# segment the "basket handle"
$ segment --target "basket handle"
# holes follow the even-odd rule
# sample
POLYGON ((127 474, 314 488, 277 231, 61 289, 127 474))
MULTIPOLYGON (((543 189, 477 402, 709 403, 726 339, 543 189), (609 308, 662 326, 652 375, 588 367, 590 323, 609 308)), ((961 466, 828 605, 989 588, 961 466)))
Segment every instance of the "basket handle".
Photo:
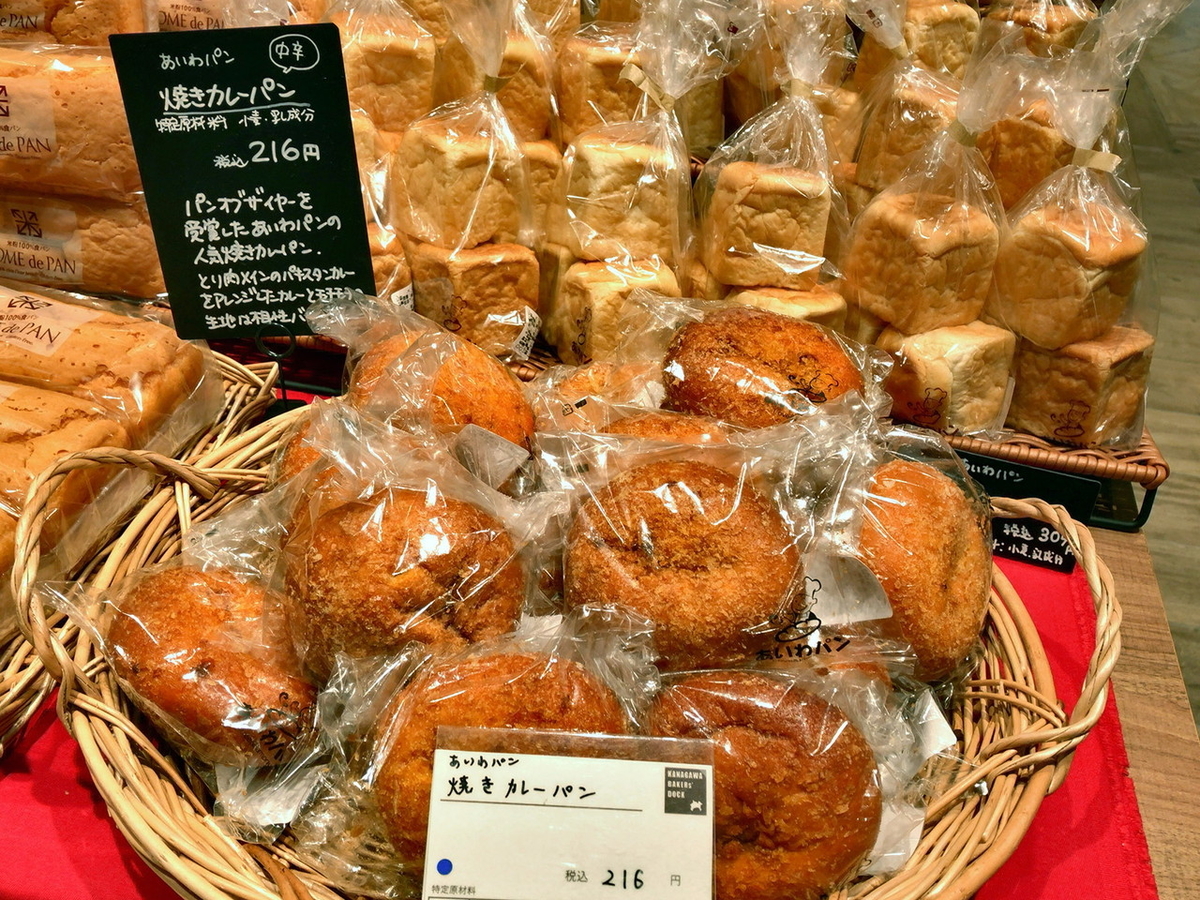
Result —
POLYGON ((1000 518, 1035 518, 1054 526, 1066 539, 1079 565, 1085 573, 1096 611, 1095 644, 1078 699, 1065 725, 1040 730, 999 743, 990 749, 993 753, 1019 746, 1041 745, 1041 749, 1017 758, 1014 767, 1028 766, 1031 762, 1052 762, 1055 768, 1049 792, 1056 790, 1066 777, 1075 750, 1101 717, 1106 705, 1111 677, 1121 650, 1120 626, 1122 614, 1111 572, 1097 555, 1094 542, 1087 528, 1071 518, 1065 508, 1037 499, 1016 500, 992 497, 993 513, 1000 518))
POLYGON ((22 633, 34 648, 43 665, 55 680, 62 681, 72 667, 70 654, 51 628, 41 604, 33 602, 33 592, 41 557, 40 537, 48 514, 47 504, 51 496, 68 476, 76 471, 116 465, 141 469, 155 475, 170 476, 186 484, 203 497, 210 498, 222 485, 222 474, 198 469, 157 453, 113 447, 102 447, 65 456, 37 476, 28 488, 16 529, 14 563, 11 575, 11 587, 17 613, 17 624, 22 633))

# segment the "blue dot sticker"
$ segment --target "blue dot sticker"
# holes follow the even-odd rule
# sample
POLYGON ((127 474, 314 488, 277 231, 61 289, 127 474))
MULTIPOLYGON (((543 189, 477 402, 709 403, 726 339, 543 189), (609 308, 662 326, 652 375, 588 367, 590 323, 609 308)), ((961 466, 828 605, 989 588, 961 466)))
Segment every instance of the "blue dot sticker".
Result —
POLYGON ((448 859, 442 859, 437 862, 436 867, 438 873, 442 876, 447 876, 453 871, 453 863, 448 859))

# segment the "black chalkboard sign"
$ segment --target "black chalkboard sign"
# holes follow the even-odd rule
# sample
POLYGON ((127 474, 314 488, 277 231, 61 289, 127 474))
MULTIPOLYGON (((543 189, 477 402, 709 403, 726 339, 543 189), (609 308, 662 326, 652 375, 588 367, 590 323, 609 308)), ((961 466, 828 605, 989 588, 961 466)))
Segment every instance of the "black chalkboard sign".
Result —
POLYGON ((350 288, 375 293, 338 28, 327 24, 112 36, 110 40, 177 331, 186 338, 258 336, 264 334, 309 334, 302 312, 315 299, 350 288))
MULTIPOLYGON (((960 455, 969 473, 990 495, 1021 499, 1035 497, 1064 506, 1074 519, 1087 522, 1092 514, 1100 491, 1100 483, 1095 479, 1050 471, 960 450, 960 455)), ((993 524, 993 550, 997 556, 1029 562, 1042 567, 1068 572, 1075 566, 1075 559, 1066 540, 1053 528, 1038 520, 1024 519, 994 519, 993 524)))

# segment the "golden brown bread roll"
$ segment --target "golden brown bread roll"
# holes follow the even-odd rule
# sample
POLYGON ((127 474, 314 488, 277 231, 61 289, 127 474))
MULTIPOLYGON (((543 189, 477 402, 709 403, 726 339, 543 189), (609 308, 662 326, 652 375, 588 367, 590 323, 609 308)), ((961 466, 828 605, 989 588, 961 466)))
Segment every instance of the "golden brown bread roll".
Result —
POLYGON ((799 597, 799 553, 775 505, 736 475, 703 462, 667 460, 642 464, 619 474, 582 503, 568 531, 564 560, 566 601, 570 606, 618 604, 632 609, 652 622, 661 667, 677 670, 738 660, 747 654, 772 617, 799 597))
POLYGON ((180 566, 143 577, 117 600, 117 612, 109 633, 109 663, 145 711, 162 725, 162 715, 169 717, 166 728, 184 728, 183 740, 207 762, 234 766, 264 766, 284 763, 311 728, 316 699, 315 687, 299 675, 299 666, 289 646, 270 640, 263 621, 269 601, 266 591, 223 570, 202 571, 191 566, 180 566))
POLYGON ((609 434, 619 434, 650 439, 680 443, 709 444, 722 444, 728 442, 728 431, 718 422, 710 418, 679 413, 663 410, 653 410, 645 413, 626 416, 609 423, 601 432, 609 434))
POLYGON ((738 307, 719 310, 681 329, 670 344, 664 363, 665 408, 710 416, 752 429, 785 423, 810 403, 821 404, 854 390, 863 391, 863 375, 829 331, 809 322, 756 308, 738 307))
POLYGON ((627 732, 626 720, 614 695, 580 665, 560 657, 531 653, 494 653, 428 667, 399 696, 393 707, 394 716, 373 789, 391 841, 403 859, 418 862, 423 860, 436 734, 440 726, 523 729, 618 734, 627 732))
POLYGON ((946 678, 965 660, 979 640, 991 583, 990 535, 987 526, 962 489, 952 479, 926 464, 896 458, 877 469, 871 478, 860 545, 861 558, 879 579, 893 608, 893 620, 918 659, 917 677, 930 681, 946 678))
MULTIPOLYGON (((429 408, 433 426, 440 433, 456 433, 469 424, 476 425, 529 450, 534 429, 533 413, 519 382, 507 367, 477 347, 465 341, 458 341, 453 352, 443 362, 434 378, 429 408)), ((422 334, 415 331, 406 331, 381 341, 365 353, 355 368, 347 395, 351 404, 361 409, 385 380, 404 354, 422 334)))
POLYGON ((324 678, 331 672, 335 652, 358 656, 397 650, 409 641, 457 647, 507 633, 516 625, 524 599, 524 575, 511 538, 500 522, 474 505, 439 492, 396 488, 322 510, 310 524, 302 525, 288 545, 289 614, 308 667, 324 678))
POLYGON ((715 899, 729 900, 816 900, 853 875, 873 846, 880 825, 882 805, 878 776, 871 747, 839 710, 822 699, 783 680, 752 672, 707 672, 679 679, 659 695, 647 716, 646 732, 655 736, 712 740, 714 745, 715 865, 715 899))

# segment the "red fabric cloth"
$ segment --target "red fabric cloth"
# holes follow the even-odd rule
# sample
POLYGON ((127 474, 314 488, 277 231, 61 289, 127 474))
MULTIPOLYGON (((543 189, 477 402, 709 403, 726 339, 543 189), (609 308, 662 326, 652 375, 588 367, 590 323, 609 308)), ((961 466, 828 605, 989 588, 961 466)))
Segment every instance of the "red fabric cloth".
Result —
MULTIPOLYGON (((1110 691, 1106 708, 1099 722, 1078 749, 1064 785, 1045 799, 1022 843, 1012 857, 977 894, 977 900, 1009 900, 1020 897, 1053 900, 1085 894, 1093 898, 1126 898, 1130 900, 1157 900, 1158 894, 1119 722, 1114 694, 1110 691)), ((1058 694, 1068 710, 1074 708, 1094 645, 1095 614, 1092 598, 1082 571, 1077 568, 1069 577, 1025 563, 1003 560, 1002 567, 1033 618, 1046 650, 1058 694)))
MULTIPOLYGON (((47 706, 0 765, 0 833, 5 837, 0 869, 0 900, 170 900, 175 896, 131 850, 113 826, 84 768, 80 751, 47 706)), ((978 900, 1059 900, 1085 893, 1094 900, 1157 900, 1157 893, 1114 702, 1111 698, 1106 713, 1077 753, 1067 783, 1044 802, 1028 835, 1007 865, 978 893, 978 900)), ((1060 697, 1072 708, 1093 646, 1094 614, 1086 582, 1079 571, 1067 576, 1021 563, 1002 561, 1002 566, 1033 616, 1046 647, 1060 697)))

